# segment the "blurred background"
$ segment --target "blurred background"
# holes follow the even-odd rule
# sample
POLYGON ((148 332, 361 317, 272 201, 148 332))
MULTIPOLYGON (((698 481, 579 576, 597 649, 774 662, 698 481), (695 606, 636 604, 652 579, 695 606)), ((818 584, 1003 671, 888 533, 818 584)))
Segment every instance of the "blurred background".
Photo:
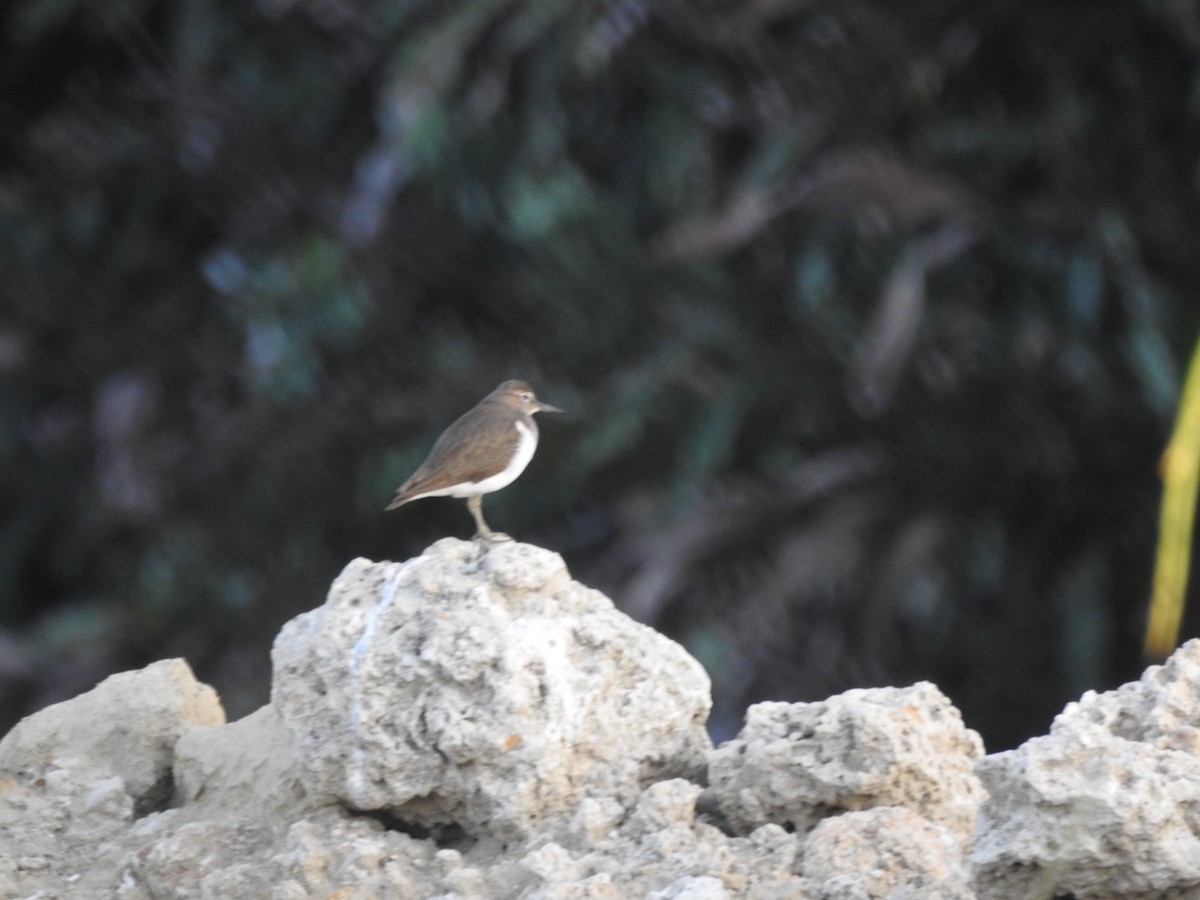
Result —
POLYGON ((283 621, 322 602, 330 581, 353 556, 404 560, 442 536, 470 537, 474 527, 461 500, 426 500, 385 515, 381 510, 447 424, 505 378, 522 377, 569 415, 542 418, 542 446, 523 478, 485 503, 492 527, 562 553, 574 575, 696 654, 714 680, 713 737, 732 737, 749 702, 820 699, 851 687, 936 681, 994 752, 1041 732, 1068 699, 1136 677, 1158 524, 1159 465, 1200 318, 1200 6, 1195 0, 888 2, 629 0, 12 0, 0 19, 0 733, 24 714, 87 689, 109 673, 183 655, 236 719, 268 699, 269 645, 283 621))

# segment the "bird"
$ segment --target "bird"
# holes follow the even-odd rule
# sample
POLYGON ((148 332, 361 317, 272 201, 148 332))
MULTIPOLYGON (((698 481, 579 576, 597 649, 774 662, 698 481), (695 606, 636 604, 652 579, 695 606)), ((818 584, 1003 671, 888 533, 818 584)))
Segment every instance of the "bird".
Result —
POLYGON ((539 431, 533 415, 539 412, 563 413, 561 409, 538 399, 528 383, 518 380, 506 380, 447 428, 434 444, 426 459, 398 489, 395 496, 385 510, 393 510, 411 501, 428 497, 447 496, 466 499, 477 528, 475 539, 492 541, 511 540, 508 535, 490 530, 482 514, 482 496, 508 486, 519 476, 531 460, 538 442, 539 431))

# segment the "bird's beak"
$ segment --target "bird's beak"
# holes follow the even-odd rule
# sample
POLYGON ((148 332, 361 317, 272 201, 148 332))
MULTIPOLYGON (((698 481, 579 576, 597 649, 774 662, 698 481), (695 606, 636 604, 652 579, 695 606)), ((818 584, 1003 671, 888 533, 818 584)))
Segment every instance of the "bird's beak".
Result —
POLYGON ((537 403, 537 412, 563 413, 564 411, 557 407, 539 400, 537 403))

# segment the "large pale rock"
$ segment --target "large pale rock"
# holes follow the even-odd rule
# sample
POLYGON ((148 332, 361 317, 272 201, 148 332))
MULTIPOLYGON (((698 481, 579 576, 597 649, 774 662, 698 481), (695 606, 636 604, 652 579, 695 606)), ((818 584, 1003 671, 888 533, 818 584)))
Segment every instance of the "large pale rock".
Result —
POLYGON ((521 837, 553 822, 566 822, 587 797, 611 797, 628 807, 649 782, 700 769, 710 745, 703 726, 710 706, 709 682, 702 668, 676 644, 616 611, 605 596, 571 581, 559 555, 520 543, 481 544, 445 539, 404 565, 354 560, 334 582, 326 604, 287 623, 274 644, 272 703, 295 736, 310 790, 334 797, 355 809, 385 811, 405 821, 430 826, 454 823, 470 833, 521 837))
POLYGON ((348 817, 343 810, 325 808, 304 819, 276 828, 209 820, 170 824, 145 835, 137 851, 129 854, 117 883, 119 900, 226 900, 230 898, 270 898, 274 900, 303 900, 337 898, 344 900, 423 900, 443 893, 443 877, 432 864, 436 850, 431 843, 383 828, 369 819, 348 817))
POLYGON ((977 770, 993 797, 983 805, 971 857, 976 891, 981 898, 1072 895, 1077 898, 1159 898, 1167 889, 1200 888, 1200 760, 1186 754, 1113 738, 1087 740, 1049 736, 1030 740, 1016 750, 987 757, 977 770))
POLYGON ((514 898, 628 897, 691 900, 705 898, 745 898, 749 900, 806 900, 802 879, 795 870, 799 847, 799 838, 774 825, 763 826, 748 837, 732 837, 698 818, 694 809, 699 787, 680 778, 654 784, 643 792, 630 814, 604 834, 585 837, 577 833, 562 844, 546 843, 522 857, 519 865, 537 880, 514 898))
POLYGON ((1162 665, 1148 666, 1141 679, 1105 693, 1086 692, 1079 701, 1071 703, 1054 719, 1050 734, 1060 736, 1079 736, 1083 739, 1097 727, 1114 737, 1140 742, 1161 749, 1179 750, 1200 758, 1200 639, 1192 639, 1182 646, 1162 665))
POLYGON ((196 728, 184 733, 176 744, 174 766, 176 801, 188 821, 230 819, 239 823, 284 830, 317 805, 304 786, 291 732, 283 724, 273 706, 269 703, 243 719, 218 727, 196 728))
POLYGON ((911 687, 852 690, 819 703, 759 703, 748 710, 746 724, 737 737, 715 749, 710 756, 710 793, 720 811, 734 829, 743 833, 770 822, 806 832, 831 813, 883 806, 905 806, 942 825, 964 842, 972 833, 976 811, 985 794, 971 767, 984 753, 979 735, 964 727, 959 713, 933 684, 921 683, 911 687))
POLYGON ((135 824, 133 802, 119 776, 98 777, 96 771, 74 760, 65 760, 66 769, 52 764, 34 781, 14 778, 0 778, 0 898, 54 898, 67 895, 101 897, 116 882, 121 863, 119 848, 135 824))
POLYGON ((558 556, 517 544, 484 547, 445 540, 403 566, 356 561, 335 583, 329 604, 290 623, 276 643, 274 702, 226 726, 216 698, 177 660, 111 678, 92 692, 28 718, 0 743, 0 898, 343 900, 453 898, 500 900, 875 900, 1008 900, 1012 898, 1200 898, 1200 643, 1190 644, 1134 684, 1072 704, 1056 720, 1050 735, 980 761, 979 741, 933 686, 855 691, 815 704, 765 704, 752 708, 741 736, 713 752, 710 790, 685 776, 704 759, 707 680, 680 648, 619 616, 604 598, 571 582, 558 556), (979 807, 969 861, 960 839, 979 807), (992 794, 983 806, 972 763, 992 794))
POLYGON ((175 743, 184 730, 200 725, 217 725, 224 722, 224 713, 214 690, 196 681, 185 660, 175 659, 157 662, 142 670, 112 675, 86 694, 46 708, 20 722, 0 742, 0 774, 35 779, 67 758, 80 761, 98 773, 122 778, 125 789, 139 805, 156 806, 169 799, 169 783, 175 743))
POLYGON ((1073 895, 1077 900, 1103 898, 1200 897, 1200 645, 1200 641, 1190 641, 1163 666, 1149 667, 1142 679, 1101 695, 1090 691, 1056 718, 1049 736, 1031 739, 1018 749, 986 757, 976 768, 992 796, 982 807, 971 854, 976 892, 982 898, 1073 895))
POLYGON ((225 719, 215 692, 195 680, 185 661, 164 660, 139 671, 116 674, 85 694, 47 708, 21 721, 0 743, 0 855, 0 897, 105 896, 118 881, 124 855, 136 847, 144 824, 166 818, 168 814, 151 812, 167 805, 171 798, 173 751, 179 736, 190 727, 219 724, 225 719))
POLYGON ((801 872, 809 881, 812 900, 974 900, 959 841, 943 827, 904 807, 879 807, 869 810, 850 812, 824 819, 816 825, 804 844, 801 872))

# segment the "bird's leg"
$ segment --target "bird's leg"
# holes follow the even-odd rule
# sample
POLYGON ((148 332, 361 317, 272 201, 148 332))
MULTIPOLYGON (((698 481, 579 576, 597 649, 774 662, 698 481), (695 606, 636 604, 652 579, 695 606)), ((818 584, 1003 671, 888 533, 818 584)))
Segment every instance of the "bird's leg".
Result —
POLYGON ((477 530, 475 538, 488 541, 501 541, 512 540, 507 534, 494 532, 487 526, 482 514, 482 495, 474 495, 467 499, 467 506, 476 522, 477 530))

